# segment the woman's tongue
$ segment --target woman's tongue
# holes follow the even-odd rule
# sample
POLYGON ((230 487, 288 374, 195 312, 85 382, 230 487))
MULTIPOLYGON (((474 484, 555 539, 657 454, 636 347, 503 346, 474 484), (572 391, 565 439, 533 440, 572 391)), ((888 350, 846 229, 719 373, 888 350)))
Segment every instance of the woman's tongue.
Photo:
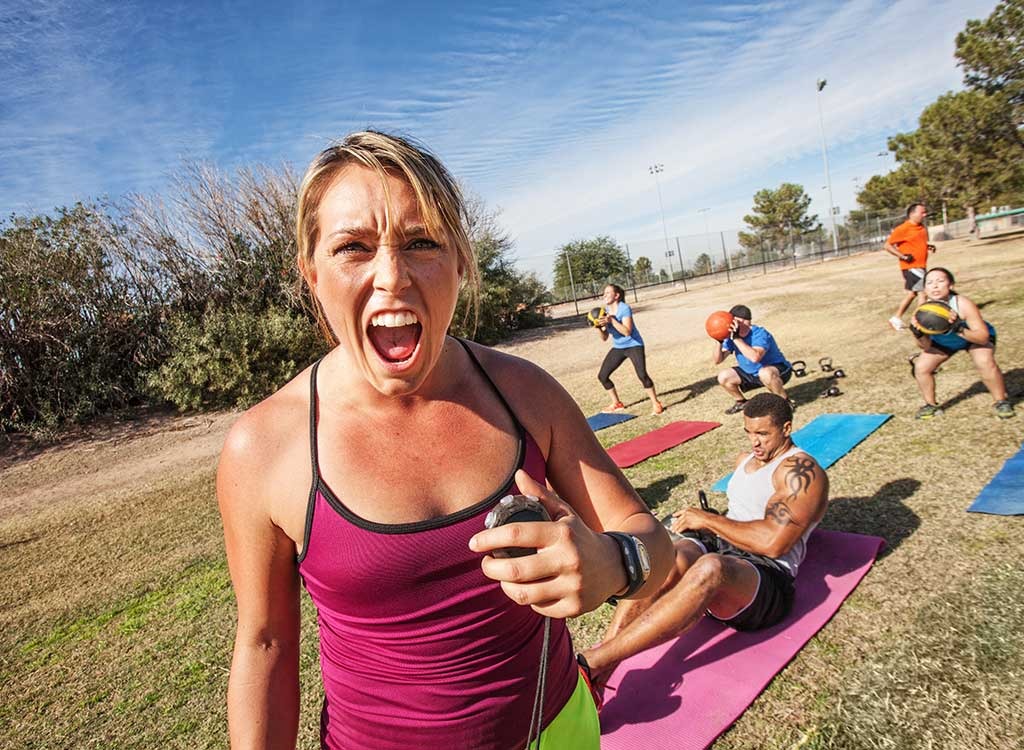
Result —
POLYGON ((369 333, 370 339, 378 353, 386 360, 392 362, 398 362, 408 359, 416 348, 421 328, 419 323, 396 327, 376 326, 370 326, 369 333))

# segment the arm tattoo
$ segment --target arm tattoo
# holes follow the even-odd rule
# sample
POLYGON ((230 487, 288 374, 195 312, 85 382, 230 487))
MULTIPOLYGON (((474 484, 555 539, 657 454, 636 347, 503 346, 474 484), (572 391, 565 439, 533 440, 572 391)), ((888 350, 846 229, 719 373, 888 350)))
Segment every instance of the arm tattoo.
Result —
POLYGON ((795 499, 798 495, 807 491, 810 487, 815 475, 815 462, 809 458, 793 457, 788 462, 790 466, 785 475, 785 482, 790 492, 789 499, 795 499))
POLYGON ((775 521, 778 525, 783 526, 788 525, 792 519, 790 511, 787 505, 782 501, 776 501, 766 506, 766 517, 775 521))
POLYGON ((809 490, 815 476, 815 462, 808 458, 794 457, 786 462, 789 466, 785 475, 785 482, 790 494, 784 499, 766 505, 766 516, 782 526, 795 522, 786 501, 795 500, 800 494, 809 490))

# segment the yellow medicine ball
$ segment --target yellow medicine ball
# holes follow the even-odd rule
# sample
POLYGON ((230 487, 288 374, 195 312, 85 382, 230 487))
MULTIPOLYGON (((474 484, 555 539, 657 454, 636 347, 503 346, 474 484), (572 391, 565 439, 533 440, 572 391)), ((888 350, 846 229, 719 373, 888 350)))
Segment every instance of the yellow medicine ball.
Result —
POLYGON ((953 311, 946 303, 938 301, 927 301, 918 307, 913 316, 916 326, 921 332, 930 335, 935 335, 947 333, 952 329, 953 325, 952 319, 953 311))

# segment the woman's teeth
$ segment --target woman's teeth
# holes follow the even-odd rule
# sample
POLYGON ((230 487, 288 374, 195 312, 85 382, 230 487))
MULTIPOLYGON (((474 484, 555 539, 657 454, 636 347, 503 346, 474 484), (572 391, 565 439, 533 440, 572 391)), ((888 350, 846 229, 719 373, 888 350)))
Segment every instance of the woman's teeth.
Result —
POLYGON ((377 314, 371 318, 371 325, 392 328, 416 324, 418 320, 417 316, 408 310, 396 313, 389 312, 377 314))

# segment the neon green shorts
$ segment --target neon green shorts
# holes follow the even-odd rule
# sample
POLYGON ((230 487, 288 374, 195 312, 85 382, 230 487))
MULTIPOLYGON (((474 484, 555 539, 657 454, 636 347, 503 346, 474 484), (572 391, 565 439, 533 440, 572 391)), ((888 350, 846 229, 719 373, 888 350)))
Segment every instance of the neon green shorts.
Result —
POLYGON ((529 750, 598 750, 600 746, 600 727, 597 710, 586 682, 580 673, 576 688, 568 702, 541 734, 539 742, 530 743, 529 750))

